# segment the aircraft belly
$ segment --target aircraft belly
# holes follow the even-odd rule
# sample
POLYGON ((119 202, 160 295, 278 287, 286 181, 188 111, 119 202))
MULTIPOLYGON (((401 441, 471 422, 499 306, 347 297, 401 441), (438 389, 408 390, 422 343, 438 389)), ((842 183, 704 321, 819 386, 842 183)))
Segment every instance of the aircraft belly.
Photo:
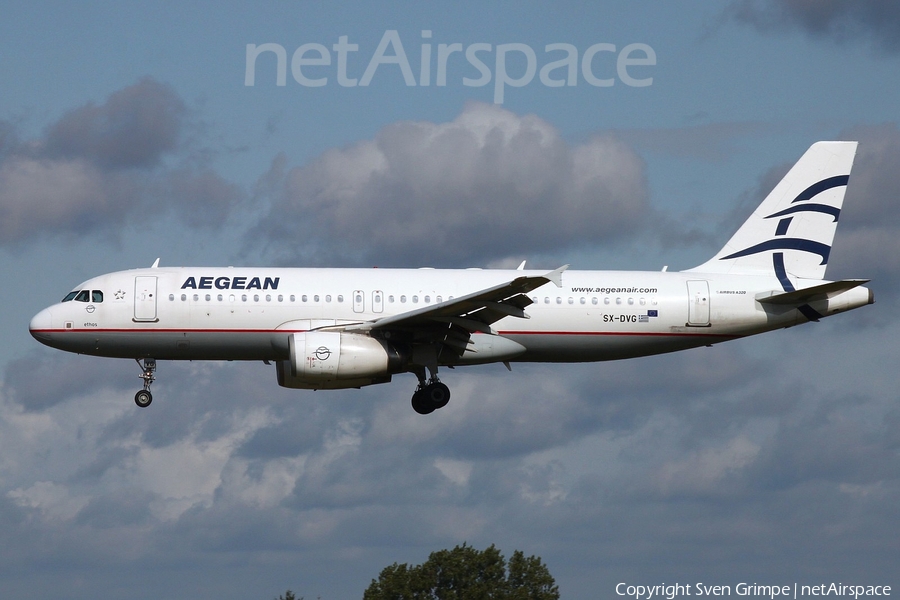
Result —
POLYGON ((276 360, 285 358, 286 354, 280 351, 275 334, 267 331, 188 332, 143 330, 139 332, 129 331, 70 331, 55 335, 48 345, 64 350, 91 355, 118 358, 152 357, 161 360, 276 360))
POLYGON ((642 334, 638 335, 622 333, 542 333, 540 334, 518 334, 505 336, 528 348, 526 352, 512 360, 519 362, 584 362, 613 360, 665 353, 711 344, 731 338, 718 335, 703 335, 642 334))

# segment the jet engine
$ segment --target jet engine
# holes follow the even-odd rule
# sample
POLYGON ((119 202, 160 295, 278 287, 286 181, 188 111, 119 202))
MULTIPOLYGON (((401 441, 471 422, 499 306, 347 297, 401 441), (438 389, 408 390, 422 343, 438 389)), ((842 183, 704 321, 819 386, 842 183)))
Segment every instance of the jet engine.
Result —
POLYGON ((403 372, 406 362, 401 354, 392 346, 383 341, 364 335, 343 332, 311 331, 291 334, 289 341, 290 359, 276 363, 278 383, 283 387, 299 389, 331 389, 356 388, 373 384, 390 382, 392 373, 403 372))

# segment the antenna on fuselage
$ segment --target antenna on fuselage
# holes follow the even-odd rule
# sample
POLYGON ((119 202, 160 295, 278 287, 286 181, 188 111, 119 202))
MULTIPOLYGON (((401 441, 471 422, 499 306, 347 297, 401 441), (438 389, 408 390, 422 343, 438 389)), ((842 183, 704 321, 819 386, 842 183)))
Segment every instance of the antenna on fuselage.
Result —
POLYGON ((160 258, 158 257, 151 266, 150 268, 154 269, 158 268, 160 260, 160 258))

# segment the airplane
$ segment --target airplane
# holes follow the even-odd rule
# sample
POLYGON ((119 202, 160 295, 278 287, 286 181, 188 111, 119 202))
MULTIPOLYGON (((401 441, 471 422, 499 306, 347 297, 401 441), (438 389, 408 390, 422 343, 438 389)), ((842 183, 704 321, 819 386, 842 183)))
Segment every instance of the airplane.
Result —
POLYGON ((278 385, 298 389, 356 388, 390 382, 393 375, 410 372, 419 380, 410 404, 417 413, 428 414, 447 405, 451 391, 438 377, 438 368, 493 363, 534 362, 585 362, 632 358, 705 346, 813 321, 875 302, 865 279, 830 281, 823 279, 858 143, 825 141, 813 144, 716 255, 699 266, 682 271, 575 271, 565 266, 549 271, 493 269, 267 268, 159 267, 159 259, 148 269, 134 269, 102 275, 80 284, 59 302, 39 312, 30 322, 30 335, 47 346, 78 354, 135 359, 144 385, 133 397, 138 407, 149 407, 158 360, 238 360, 274 363, 278 385))

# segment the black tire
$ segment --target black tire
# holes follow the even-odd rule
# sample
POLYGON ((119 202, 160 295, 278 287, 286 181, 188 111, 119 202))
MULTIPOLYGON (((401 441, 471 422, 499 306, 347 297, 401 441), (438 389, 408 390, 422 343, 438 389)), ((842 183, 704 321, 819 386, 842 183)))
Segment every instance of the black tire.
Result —
POLYGON ((134 399, 135 403, 138 407, 145 408, 149 406, 152 402, 152 394, 147 390, 139 390, 135 395, 134 399))
POLYGON ((428 400, 426 392, 427 388, 418 390, 413 394, 411 403, 413 408, 418 414, 425 415, 429 414, 435 410, 434 406, 428 400))
POLYGON ((426 388, 426 394, 429 402, 435 410, 445 407, 448 403, 450 399, 450 391, 447 385, 440 382, 438 382, 431 385, 426 388))

